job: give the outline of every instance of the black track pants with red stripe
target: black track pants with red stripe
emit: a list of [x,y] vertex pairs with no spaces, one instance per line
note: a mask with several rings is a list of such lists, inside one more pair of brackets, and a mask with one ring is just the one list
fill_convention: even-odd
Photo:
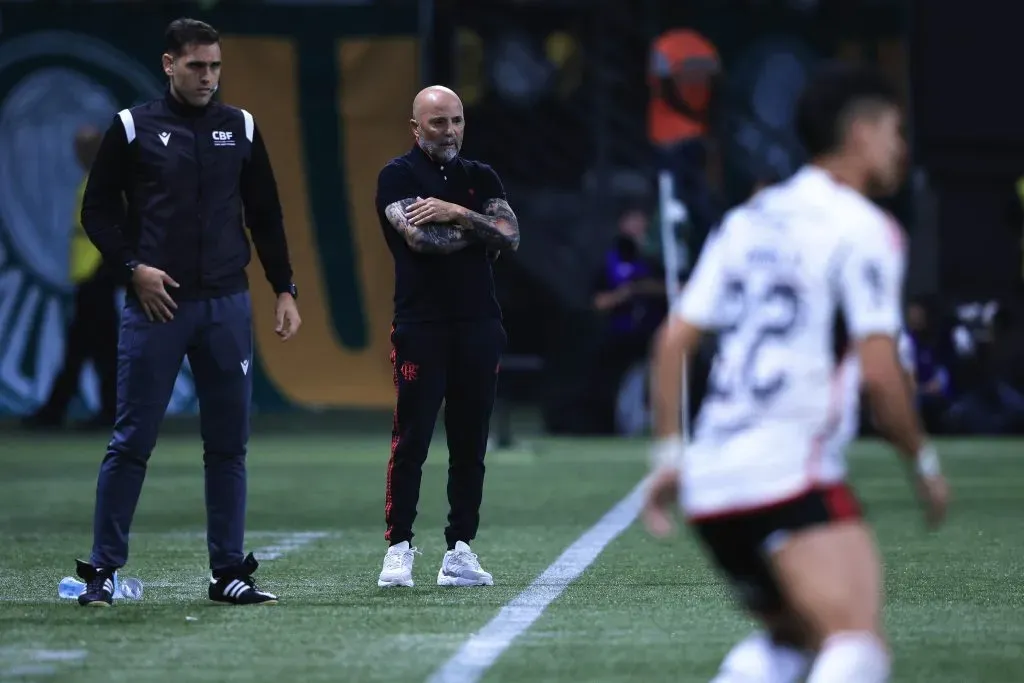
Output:
[[442,401],[445,405],[444,421],[449,455],[447,494],[450,508],[445,534],[449,549],[458,541],[470,542],[477,533],[485,470],[484,459],[496,389],[499,363],[507,339],[500,319],[486,319],[477,321],[396,324],[392,332],[392,360],[397,398],[387,476],[385,502],[386,538],[391,545],[413,539],[413,525],[416,517],[422,471]]

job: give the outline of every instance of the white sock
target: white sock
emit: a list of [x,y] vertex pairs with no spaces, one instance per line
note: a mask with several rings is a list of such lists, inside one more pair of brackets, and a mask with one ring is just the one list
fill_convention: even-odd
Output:
[[819,652],[806,683],[887,683],[890,673],[889,655],[883,645],[875,635],[867,632],[845,632],[832,635],[825,642]]
[[739,643],[728,653],[721,665],[718,673],[711,683],[796,683],[805,675],[810,664],[810,658],[807,654],[792,648],[775,644],[768,635],[762,632],[755,632]]

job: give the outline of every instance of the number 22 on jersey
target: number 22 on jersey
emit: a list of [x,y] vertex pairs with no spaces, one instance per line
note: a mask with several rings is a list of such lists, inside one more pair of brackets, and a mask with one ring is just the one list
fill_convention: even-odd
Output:
[[708,400],[744,404],[751,407],[764,407],[787,386],[788,379],[785,366],[772,351],[782,349],[801,322],[803,308],[799,289],[774,273],[756,272],[744,279],[730,279],[725,283],[722,312],[726,322],[719,330],[719,345],[709,379]]

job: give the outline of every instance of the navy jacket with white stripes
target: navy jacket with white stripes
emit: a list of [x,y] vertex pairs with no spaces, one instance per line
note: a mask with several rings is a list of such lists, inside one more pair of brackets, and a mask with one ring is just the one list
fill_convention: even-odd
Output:
[[267,278],[276,293],[293,291],[292,274],[279,198],[268,154],[251,113],[213,101],[201,109],[181,103],[167,92],[164,97],[119,112],[105,133],[87,181],[81,215],[83,227],[112,270],[130,278],[131,268],[140,263],[162,269],[181,286],[171,292],[175,299],[200,299],[234,294],[249,288],[245,269],[251,258],[246,224]]

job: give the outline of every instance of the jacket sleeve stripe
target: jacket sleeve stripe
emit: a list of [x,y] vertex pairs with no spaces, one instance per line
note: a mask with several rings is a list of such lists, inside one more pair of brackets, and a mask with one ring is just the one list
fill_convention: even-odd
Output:
[[246,138],[250,143],[253,142],[254,134],[254,117],[246,110],[242,109],[245,127],[245,134]]
[[118,114],[124,127],[126,135],[127,143],[131,144],[134,140],[136,136],[135,123],[131,111],[128,109],[123,109]]

